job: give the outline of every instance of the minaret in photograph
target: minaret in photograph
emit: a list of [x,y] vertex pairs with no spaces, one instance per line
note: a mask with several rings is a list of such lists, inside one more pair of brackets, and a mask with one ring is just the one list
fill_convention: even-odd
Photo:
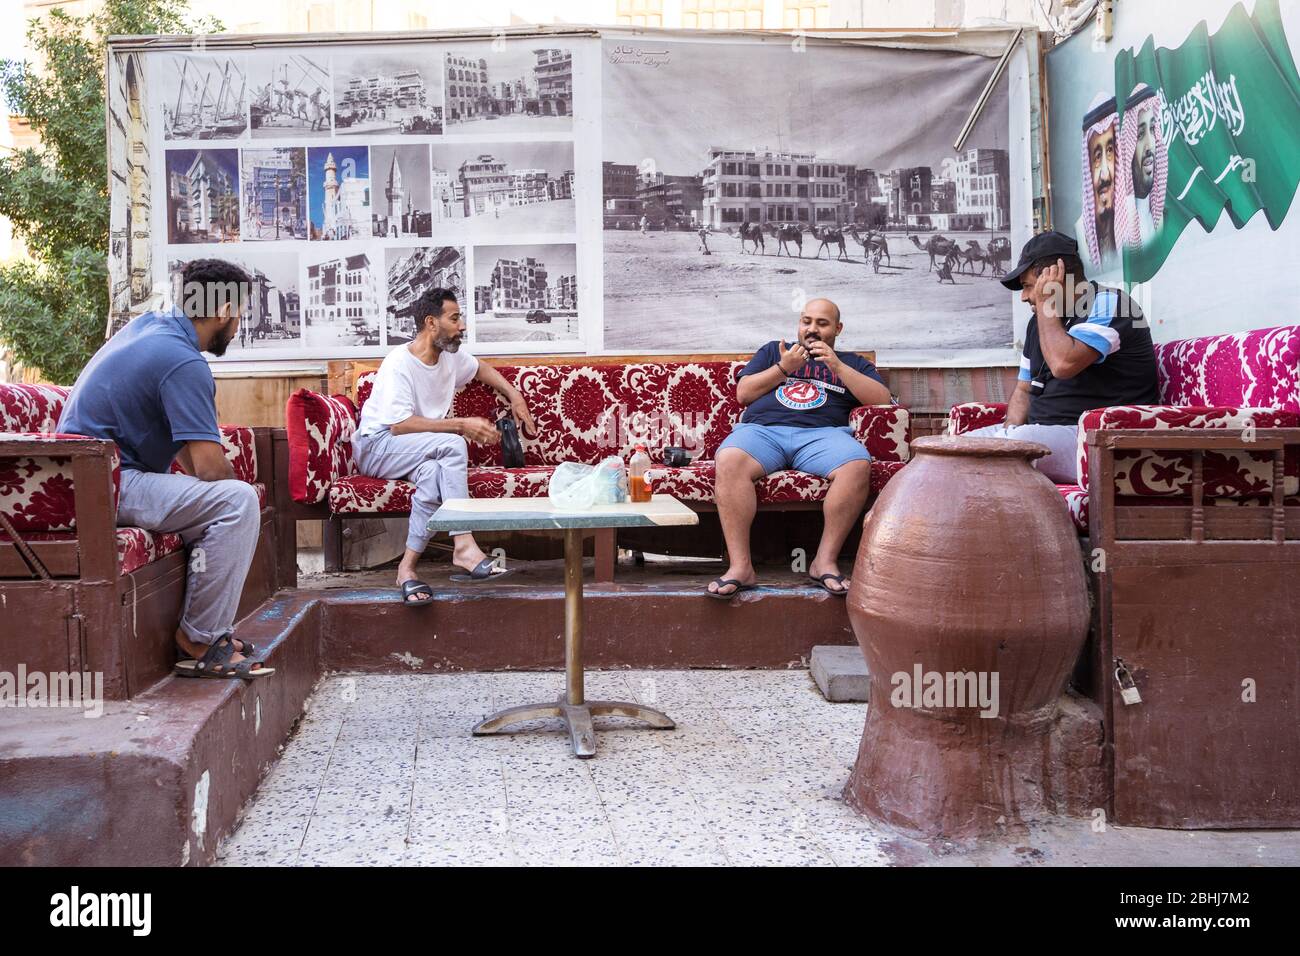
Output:
[[388,219],[390,224],[404,223],[403,214],[408,211],[403,208],[403,191],[401,171],[395,149],[391,163],[385,190],[385,195],[388,205]]
[[327,237],[332,237],[335,232],[338,207],[338,196],[339,186],[336,175],[336,166],[332,153],[328,153],[324,168],[324,175],[323,234]]

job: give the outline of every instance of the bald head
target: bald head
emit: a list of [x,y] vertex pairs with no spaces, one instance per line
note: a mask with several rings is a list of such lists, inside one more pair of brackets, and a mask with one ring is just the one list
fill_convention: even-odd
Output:
[[818,338],[833,349],[836,339],[842,330],[839,307],[828,298],[815,298],[807,301],[802,309],[799,322],[798,341],[805,343],[811,338]]

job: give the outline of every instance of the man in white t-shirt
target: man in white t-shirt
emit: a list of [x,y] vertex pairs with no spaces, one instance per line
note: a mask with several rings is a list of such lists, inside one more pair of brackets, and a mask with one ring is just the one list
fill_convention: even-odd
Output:
[[[416,564],[430,539],[427,522],[444,500],[467,497],[468,440],[488,444],[500,443],[500,432],[487,418],[447,418],[456,390],[476,377],[506,397],[518,427],[530,437],[537,431],[521,394],[494,369],[460,348],[466,327],[453,291],[432,287],[415,302],[415,314],[421,318],[415,340],[390,352],[381,364],[353,440],[354,460],[361,474],[386,479],[405,479],[415,483],[406,548],[396,576],[405,604],[420,604],[432,601],[433,591],[416,577]],[[453,563],[467,572],[452,580],[482,581],[506,574],[485,556],[470,533],[453,533]]]

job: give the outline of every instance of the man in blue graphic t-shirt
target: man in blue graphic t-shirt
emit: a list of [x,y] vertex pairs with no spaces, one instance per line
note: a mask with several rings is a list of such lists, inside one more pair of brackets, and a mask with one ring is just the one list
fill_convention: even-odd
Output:
[[822,297],[805,303],[793,342],[773,341],[762,347],[740,373],[736,398],[746,409],[740,422],[719,448],[716,458],[715,498],[731,564],[725,573],[707,587],[709,596],[724,600],[755,585],[749,545],[750,528],[757,508],[756,481],[778,470],[793,469],[830,479],[830,488],[823,504],[824,528],[818,551],[809,567],[809,576],[830,594],[844,595],[850,581],[838,572],[838,554],[854,522],[861,514],[870,490],[870,455],[853,436],[849,423],[850,412],[859,405],[890,403],[890,392],[872,364],[852,352],[837,352],[833,346],[843,327],[837,305]]

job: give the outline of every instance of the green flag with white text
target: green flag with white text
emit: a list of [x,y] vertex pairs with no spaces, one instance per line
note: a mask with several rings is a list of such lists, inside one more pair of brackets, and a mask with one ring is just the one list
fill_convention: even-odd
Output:
[[1150,37],[1138,53],[1122,50],[1115,60],[1115,96],[1121,119],[1115,178],[1115,243],[1123,249],[1124,280],[1146,282],[1159,270],[1185,227],[1195,218],[1208,233],[1216,227],[1224,210],[1238,229],[1260,210],[1275,231],[1288,213],[1300,179],[1300,79],[1280,18],[1278,0],[1258,0],[1252,16],[1240,2],[1212,36],[1203,20],[1178,49],[1156,48]]

